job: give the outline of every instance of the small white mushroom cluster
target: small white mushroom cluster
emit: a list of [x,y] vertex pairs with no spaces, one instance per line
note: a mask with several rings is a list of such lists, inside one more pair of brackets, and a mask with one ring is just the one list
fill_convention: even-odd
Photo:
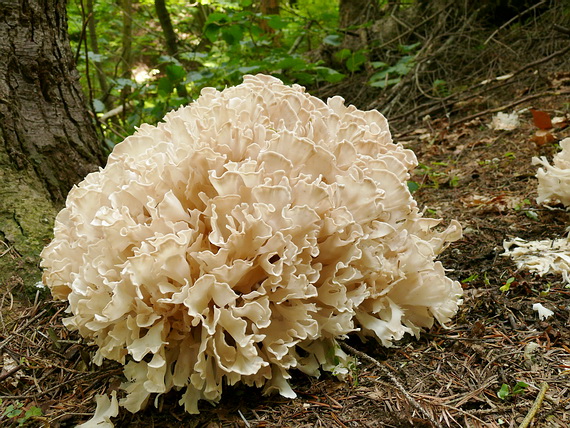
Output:
[[550,202],[560,202],[566,206],[570,206],[570,138],[566,138],[560,142],[561,151],[554,156],[552,166],[544,157],[532,159],[533,165],[540,164],[543,168],[539,168],[537,175],[539,181],[537,202],[541,203]]
[[433,261],[446,245],[461,236],[461,226],[454,220],[446,230],[433,230],[441,221],[422,217],[405,183],[417,161],[412,151],[392,142],[386,119],[376,111],[363,112],[335,97],[326,103],[307,94],[300,85],[286,86],[277,79],[262,75],[245,77],[243,84],[220,91],[207,87],[193,104],[168,114],[157,127],[145,125],[115,148],[106,167],[90,175],[69,193],[67,203],[56,219],[54,240],[43,250],[44,281],[57,299],[68,300],[70,317],[64,323],[98,345],[95,364],[106,358],[125,364],[125,396],[119,403],[134,413],[143,407],[151,394],[184,388],[181,402],[189,413],[198,413],[198,400],[219,401],[224,384],[241,382],[291,397],[295,395],[287,381],[293,368],[317,377],[320,369],[331,370],[346,357],[335,341],[352,332],[374,337],[387,347],[407,333],[418,335],[421,328],[449,321],[460,304],[461,286],[447,277],[440,262]]
[[[505,250],[504,255],[513,258],[518,268],[523,268],[540,276],[551,273],[560,274],[567,286],[570,286],[570,237],[566,236],[552,240],[526,241],[520,238],[504,241],[503,246]],[[538,193],[537,202],[545,204],[552,203],[561,203],[570,208],[570,138],[566,138],[560,142],[562,150],[554,156],[552,166],[545,157],[531,159],[532,163],[541,165],[537,172],[538,184]],[[570,231],[570,224],[567,230]]]

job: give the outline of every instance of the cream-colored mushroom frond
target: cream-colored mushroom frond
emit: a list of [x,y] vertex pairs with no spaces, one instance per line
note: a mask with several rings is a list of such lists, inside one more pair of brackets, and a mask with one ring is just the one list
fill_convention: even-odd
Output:
[[538,203],[551,202],[555,203],[560,202],[566,206],[570,206],[570,138],[566,138],[560,142],[561,151],[554,156],[552,166],[545,157],[537,158],[532,158],[533,165],[539,164],[544,168],[538,168],[537,177],[539,182],[538,187]]
[[460,302],[461,286],[447,277],[441,263],[433,261],[446,245],[462,235],[456,220],[444,231],[434,230],[440,221],[422,217],[405,183],[417,161],[412,151],[392,142],[386,119],[377,111],[362,112],[336,96],[326,103],[306,93],[299,85],[287,86],[271,76],[245,76],[243,84],[220,91],[208,87],[194,103],[168,114],[157,127],[145,125],[114,149],[105,168],[91,174],[70,192],[65,209],[57,216],[54,240],[43,251],[44,280],[56,298],[68,300],[70,317],[63,322],[97,344],[96,364],[106,358],[125,363],[126,395],[119,403],[134,413],[143,407],[151,394],[184,388],[181,402],[189,413],[198,412],[198,400],[219,401],[224,383],[255,385],[291,398],[295,395],[287,381],[293,368],[315,376],[346,358],[334,341],[352,332],[376,338],[387,347],[407,333],[418,335],[421,328],[449,321]]

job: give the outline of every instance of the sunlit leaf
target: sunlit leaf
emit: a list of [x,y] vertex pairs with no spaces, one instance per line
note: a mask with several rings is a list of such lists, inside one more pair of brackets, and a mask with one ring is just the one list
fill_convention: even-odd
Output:
[[178,65],[171,64],[166,67],[166,74],[168,78],[171,82],[178,82],[183,80],[186,76],[186,72],[184,68],[182,66]]
[[278,30],[285,28],[288,26],[288,22],[284,20],[278,15],[272,15],[268,20],[268,26],[272,28]]
[[502,401],[503,400],[507,399],[510,394],[510,387],[506,384],[502,384],[502,385],[498,392],[497,393],[498,399],[499,397]]
[[105,110],[105,106],[103,102],[98,99],[93,99],[93,106],[96,113],[100,113],[104,111]]

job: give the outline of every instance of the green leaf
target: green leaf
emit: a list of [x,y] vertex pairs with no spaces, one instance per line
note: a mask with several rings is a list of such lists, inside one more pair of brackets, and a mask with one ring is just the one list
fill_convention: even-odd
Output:
[[375,62],[371,62],[372,67],[377,69],[378,68],[387,68],[388,66],[388,64],[384,62],[380,61],[373,61]]
[[360,52],[356,52],[348,58],[346,62],[346,66],[348,70],[352,72],[357,71],[360,67],[362,65],[367,61],[367,57],[364,53]]
[[506,400],[509,397],[510,393],[510,387],[506,384],[502,384],[502,386],[501,387],[497,393],[498,398],[502,400]]
[[172,64],[181,65],[179,61],[175,57],[167,55],[161,55],[158,60],[159,63],[164,64]]
[[217,24],[213,23],[211,24],[206,24],[203,31],[204,35],[209,41],[213,42],[217,41],[219,32],[222,27]]
[[254,65],[256,66],[249,66],[239,67],[238,69],[240,73],[245,74],[253,73],[257,72],[261,70],[261,67],[258,65]]
[[414,193],[416,191],[420,188],[420,186],[417,182],[413,181],[407,181],[407,185],[410,192],[410,193]]
[[224,13],[219,12],[216,12],[209,14],[205,23],[205,25],[207,25],[213,23],[223,23],[227,22],[228,18],[228,15]]
[[294,57],[286,57],[280,61],[276,64],[277,68],[286,69],[301,69],[305,68],[307,64],[303,59]]
[[337,60],[342,62],[351,56],[352,52],[350,49],[345,48],[335,53],[334,56]]
[[336,83],[344,79],[345,75],[333,69],[327,67],[319,66],[315,68],[318,77],[330,83]]
[[93,52],[90,51],[89,50],[88,55],[89,60],[96,63],[101,62],[105,59],[105,56],[101,54],[97,54]]
[[116,89],[121,90],[125,88],[126,87],[136,87],[136,83],[133,80],[125,78],[117,78],[115,82],[117,86],[116,85]]
[[190,83],[191,82],[195,82],[204,79],[204,75],[202,73],[195,71],[191,71],[187,74],[186,78],[186,82]]
[[267,22],[269,26],[270,27],[274,29],[279,30],[286,28],[288,26],[288,22],[284,20],[278,15],[271,15]]
[[10,418],[14,418],[20,415],[23,411],[20,408],[24,405],[18,401],[14,404],[12,404],[8,406],[3,414],[3,416]]
[[385,88],[386,87],[399,83],[401,79],[400,77],[391,79],[384,80],[380,80],[372,82],[369,82],[369,85],[373,87]]
[[387,70],[383,70],[372,75],[370,79],[369,78],[369,83],[371,84],[374,82],[382,80],[386,80],[386,78],[389,74],[389,71]]
[[400,62],[395,65],[395,66],[391,68],[391,72],[392,71],[402,76],[407,74],[408,73],[410,69],[410,64],[409,66],[407,62]]
[[334,34],[330,34],[332,35],[327,35],[327,36],[323,38],[323,43],[334,46],[340,46],[341,44],[342,39],[340,35]]
[[473,281],[478,278],[479,274],[473,274],[468,277],[462,280],[461,279],[461,283],[468,283],[472,281]]
[[409,53],[413,51],[418,47],[419,47],[421,43],[419,42],[416,43],[408,45],[400,45],[399,48],[402,53]]
[[524,382],[520,381],[516,383],[516,384],[513,388],[512,394],[515,395],[523,394],[528,387],[529,385]]
[[17,419],[18,425],[22,426],[31,418],[35,417],[42,416],[42,412],[41,409],[35,406],[33,406],[28,410],[26,411],[23,417]]
[[239,43],[243,37],[243,31],[240,25],[234,25],[232,26],[222,28],[222,37],[228,45],[233,45]]
[[510,290],[510,287],[511,285],[514,281],[514,277],[509,277],[511,278],[508,278],[504,285],[499,288],[500,291],[502,292],[506,292]]
[[203,59],[208,58],[208,55],[204,53],[198,52],[187,52],[179,54],[179,57],[184,60],[191,61],[202,62]]
[[172,82],[169,78],[165,77],[161,77],[158,82],[157,91],[158,95],[163,97],[167,97],[173,92],[174,86]]
[[186,77],[186,73],[185,69],[181,66],[179,65],[171,64],[166,67],[166,74],[168,78],[171,82],[176,83],[181,81]]
[[93,99],[93,106],[96,113],[100,113],[104,111],[105,110],[105,106],[103,102],[98,99]]

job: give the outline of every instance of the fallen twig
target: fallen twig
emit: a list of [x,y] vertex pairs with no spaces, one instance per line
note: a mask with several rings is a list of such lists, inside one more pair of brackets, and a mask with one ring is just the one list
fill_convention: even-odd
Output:
[[450,127],[466,122],[470,121],[476,118],[490,114],[500,112],[534,99],[543,97],[548,96],[557,96],[570,94],[570,90],[566,90],[564,91],[547,91],[521,98],[513,102],[496,108],[488,109],[484,111],[464,117],[450,124]]
[[530,423],[533,419],[541,405],[548,389],[548,383],[544,382],[541,384],[541,388],[537,397],[522,423],[519,426],[519,428],[524,428],[528,427]]
[[15,336],[18,332],[24,329],[33,322],[39,318],[45,313],[47,312],[47,309],[44,309],[43,311],[31,318],[22,326],[19,328],[14,332],[9,335],[0,344],[0,350],[2,350]]
[[546,2],[546,0],[543,0],[520,13],[515,16],[509,20],[492,33],[485,41],[483,44],[485,45],[497,34],[506,27],[510,25],[513,22],[518,19],[522,16],[540,6]]
[[1,375],[0,376],[0,382],[4,381],[4,380],[13,375],[20,370],[23,366],[21,364],[17,366],[8,371]]
[[368,361],[372,363],[382,370],[384,373],[404,396],[413,408],[414,408],[430,422],[434,426],[438,428],[442,428],[442,425],[437,422],[410,394],[399,381],[393,373],[384,365],[372,357],[365,353],[356,349],[349,345],[343,342],[340,342],[340,346],[345,350],[360,358]]

